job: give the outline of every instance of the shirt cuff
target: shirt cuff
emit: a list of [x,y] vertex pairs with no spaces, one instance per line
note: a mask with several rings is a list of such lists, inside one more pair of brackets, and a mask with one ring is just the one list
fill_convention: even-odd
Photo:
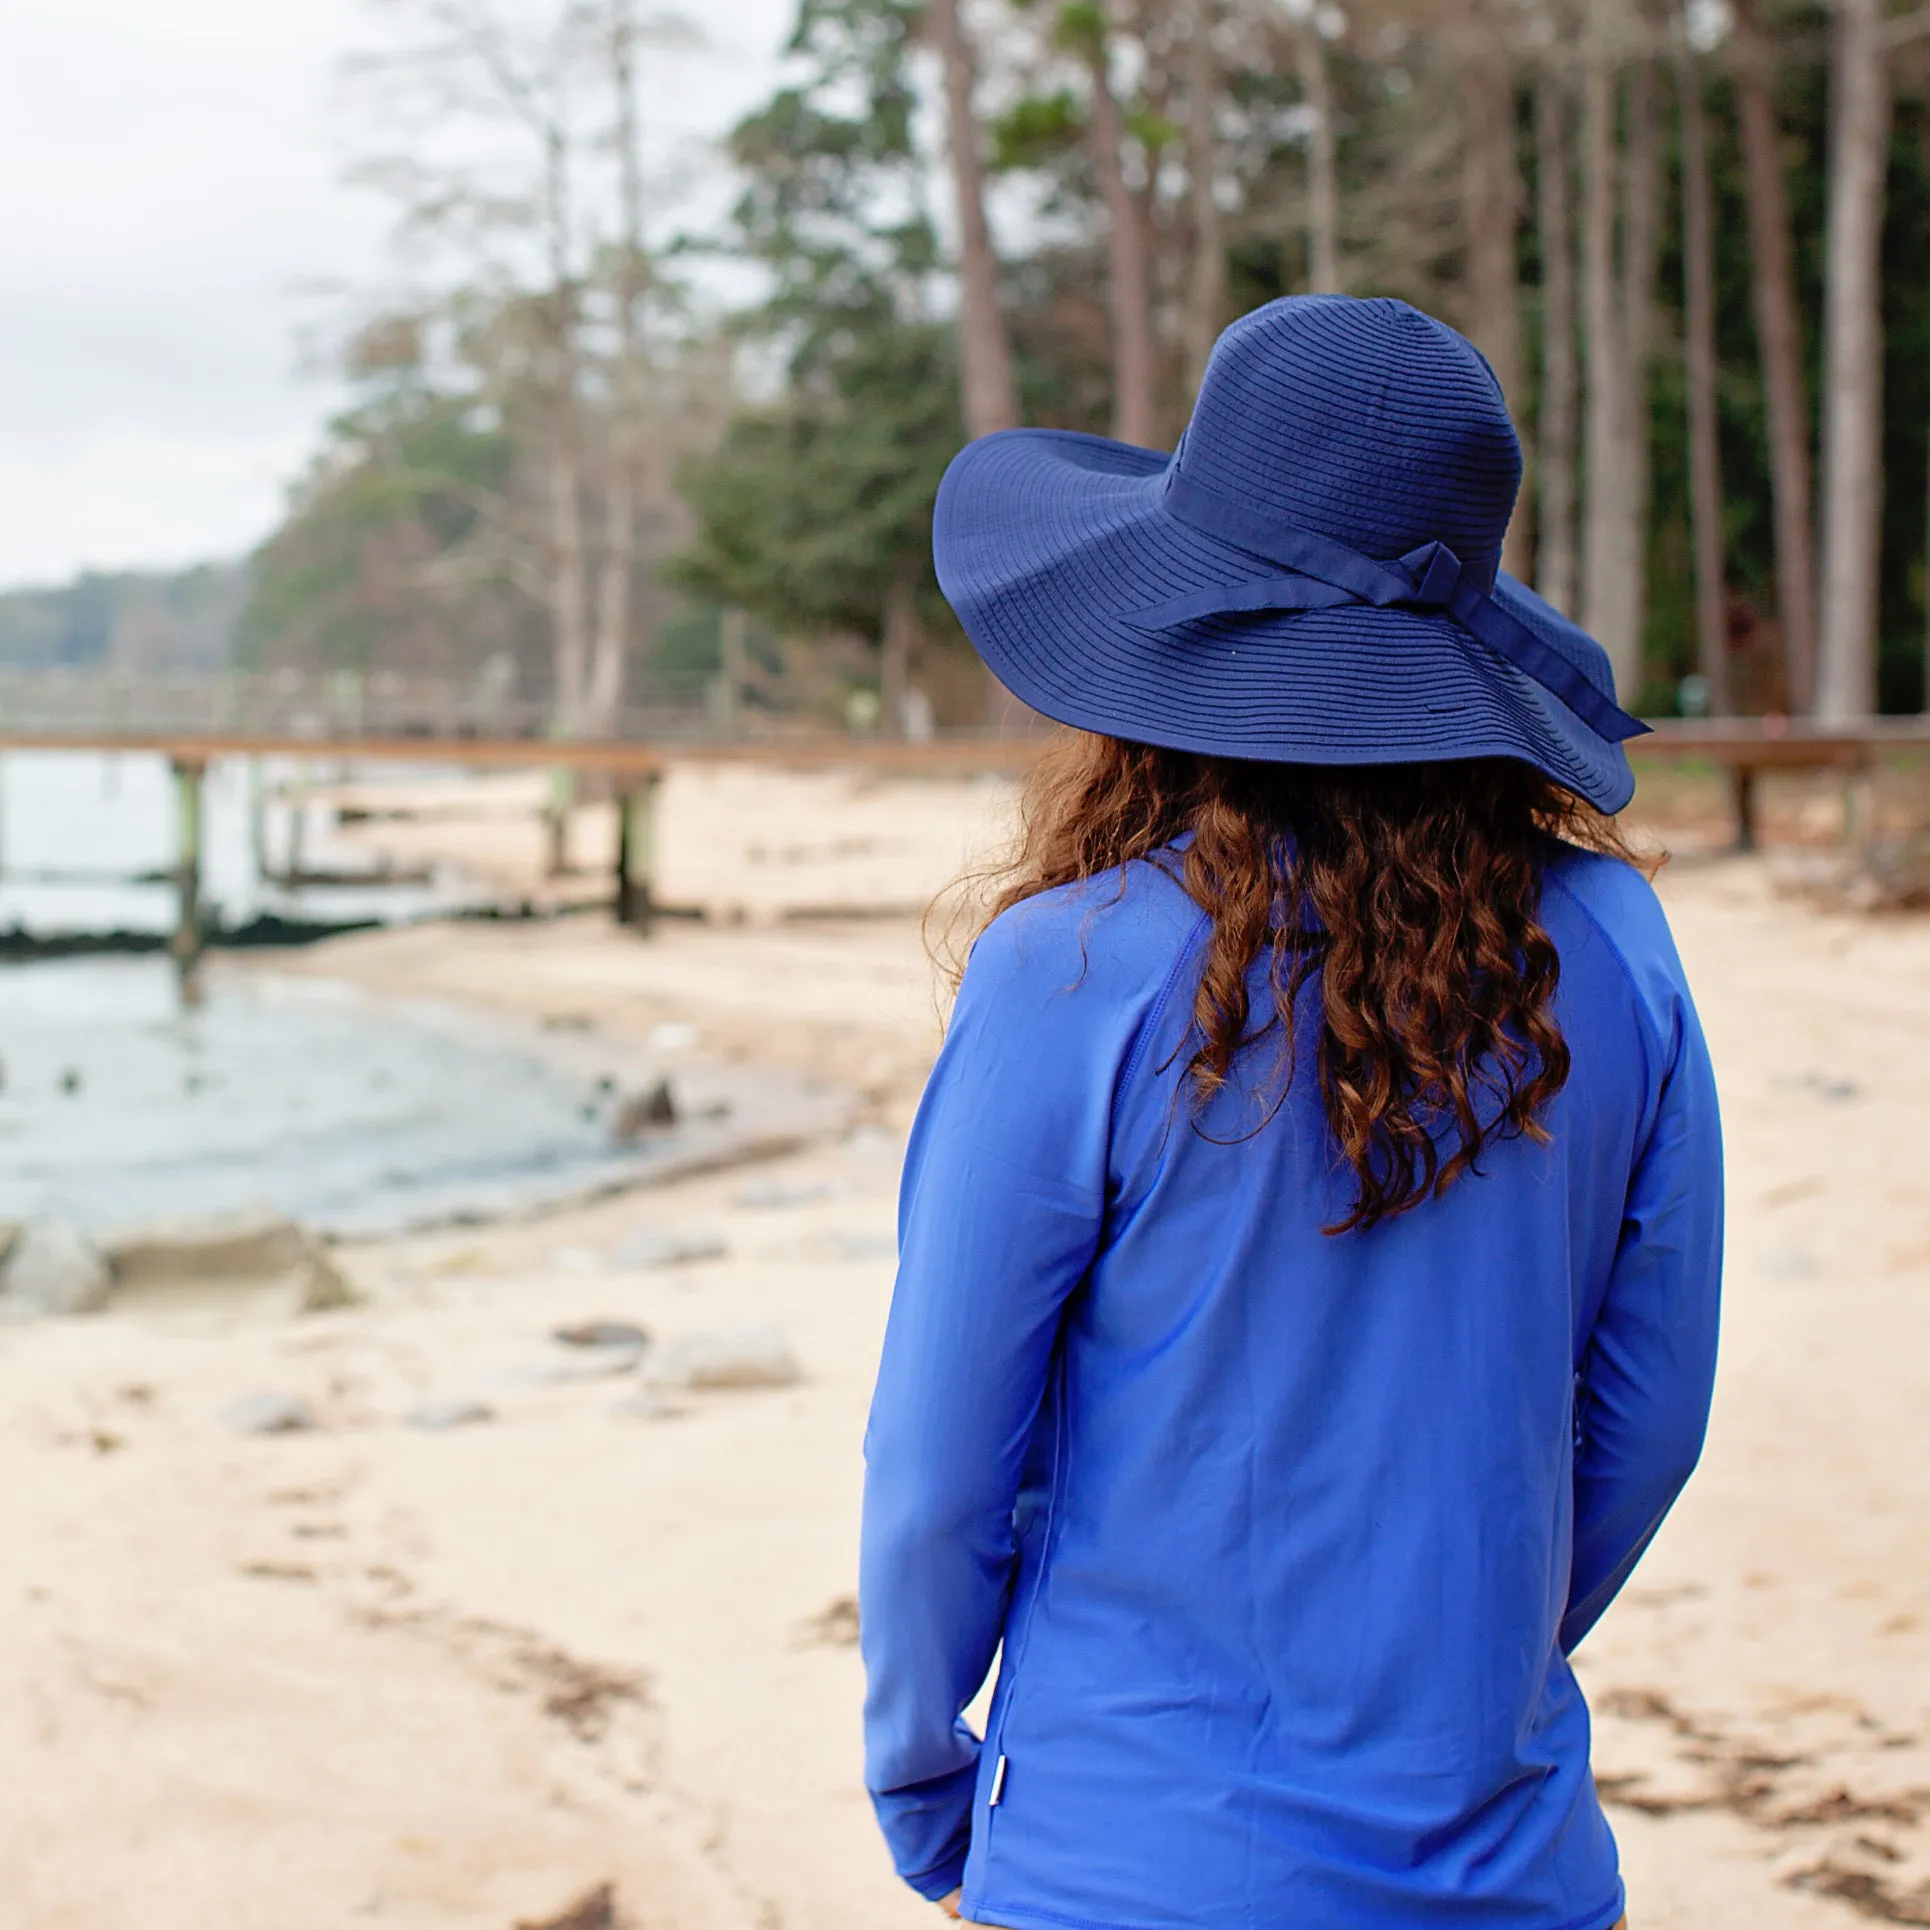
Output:
[[898,1874],[914,1891],[930,1900],[940,1899],[960,1887],[970,1844],[977,1765],[974,1761],[926,1782],[872,1795]]
[[903,1879],[922,1897],[929,1902],[938,1902],[961,1888],[969,1850],[969,1838],[941,1863],[929,1871]]

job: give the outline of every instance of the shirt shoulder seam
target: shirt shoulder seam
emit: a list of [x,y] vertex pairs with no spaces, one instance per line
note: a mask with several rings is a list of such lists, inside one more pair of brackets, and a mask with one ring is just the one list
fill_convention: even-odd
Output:
[[1137,1074],[1150,1043],[1171,1003],[1181,973],[1191,958],[1202,933],[1211,923],[1210,913],[1199,911],[1181,943],[1156,997],[1141,1024],[1131,1050],[1121,1069],[1114,1095],[1115,1116],[1119,1098]]
[[[1658,1066],[1666,1063],[1668,1056],[1661,1030],[1643,995],[1641,982],[1623,947],[1596,910],[1557,872],[1551,869],[1544,873],[1544,884],[1553,886],[1576,908],[1598,935],[1615,961],[1629,990],[1646,1046],[1652,1051]],[[1607,862],[1622,862],[1611,858]]]

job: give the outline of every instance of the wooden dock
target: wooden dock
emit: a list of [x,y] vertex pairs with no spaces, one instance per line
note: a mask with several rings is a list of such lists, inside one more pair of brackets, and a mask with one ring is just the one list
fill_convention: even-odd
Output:
[[[293,758],[316,763],[434,765],[473,770],[536,769],[557,773],[562,797],[575,774],[602,773],[613,784],[619,824],[611,901],[617,918],[635,928],[648,928],[655,904],[655,790],[665,770],[678,763],[750,763],[801,770],[856,768],[883,775],[939,777],[1027,771],[1054,736],[1039,730],[949,734],[918,743],[803,730],[730,735],[668,734],[648,739],[566,740],[535,736],[427,735],[415,732],[337,731],[311,736],[269,730],[94,727],[62,725],[0,729],[0,753],[35,751],[154,754],[168,759],[174,773],[177,805],[175,884],[179,909],[171,945],[186,1002],[197,998],[205,932],[201,886],[204,779],[214,759]],[[1872,719],[1840,727],[1801,719],[1662,720],[1627,748],[1638,772],[1659,763],[1704,763],[1725,772],[1730,782],[1737,849],[1755,846],[1757,785],[1766,772],[1827,770],[1845,774],[1847,826],[1859,822],[1857,797],[1885,756],[1930,754],[1930,717]]]
[[175,920],[169,943],[184,1005],[198,1003],[207,935],[202,888],[205,778],[211,761],[278,758],[339,765],[386,763],[474,770],[545,769],[560,779],[550,829],[559,861],[572,779],[585,774],[605,775],[613,784],[618,832],[611,901],[617,920],[641,931],[651,924],[656,907],[655,792],[670,764],[701,762],[758,763],[792,769],[859,768],[870,772],[931,777],[1024,772],[1050,740],[1045,732],[968,733],[916,743],[819,732],[597,740],[367,732],[309,736],[252,730],[101,727],[9,728],[0,723],[0,753],[48,751],[159,755],[171,764],[176,799]]

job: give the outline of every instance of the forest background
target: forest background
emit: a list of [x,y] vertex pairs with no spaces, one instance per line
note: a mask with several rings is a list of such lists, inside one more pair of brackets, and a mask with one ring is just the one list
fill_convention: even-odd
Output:
[[1870,0],[1351,0],[801,0],[782,87],[728,137],[735,198],[726,217],[692,220],[685,181],[645,167],[639,119],[653,61],[702,37],[699,24],[620,0],[389,0],[389,39],[344,76],[362,183],[391,200],[403,268],[339,332],[352,394],[271,537],[244,564],[0,597],[0,663],[259,668],[293,680],[444,679],[537,703],[560,734],[601,735],[663,709],[806,714],[899,733],[980,723],[997,708],[930,575],[930,508],[944,464],[968,436],[1025,422],[1172,446],[1219,328],[1259,302],[1302,290],[1398,295],[1457,324],[1484,350],[1509,398],[1529,460],[1506,563],[1601,638],[1642,711],[1862,714],[1923,709],[1930,691],[1930,18]]

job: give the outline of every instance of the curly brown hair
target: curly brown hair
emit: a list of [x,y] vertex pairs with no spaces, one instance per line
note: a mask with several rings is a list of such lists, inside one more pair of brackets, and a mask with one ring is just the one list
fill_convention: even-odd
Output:
[[[991,889],[983,923],[1036,894],[1147,858],[1162,862],[1212,922],[1188,1037],[1195,1126],[1241,1054],[1277,1031],[1281,1069],[1262,1127],[1284,1102],[1294,1069],[1293,1013],[1300,993],[1318,973],[1322,1018],[1316,1065],[1327,1121],[1359,1187],[1353,1208],[1329,1233],[1369,1228],[1446,1191],[1498,1139],[1548,1140],[1539,1116],[1567,1080],[1571,1060],[1552,1008],[1561,961],[1538,916],[1541,875],[1555,839],[1638,862],[1614,823],[1526,764],[1503,758],[1361,767],[1258,764],[1071,732],[1039,761],[1025,795],[1022,831],[1010,862],[980,877]],[[1269,1009],[1255,1015],[1252,966],[1268,954]]]

